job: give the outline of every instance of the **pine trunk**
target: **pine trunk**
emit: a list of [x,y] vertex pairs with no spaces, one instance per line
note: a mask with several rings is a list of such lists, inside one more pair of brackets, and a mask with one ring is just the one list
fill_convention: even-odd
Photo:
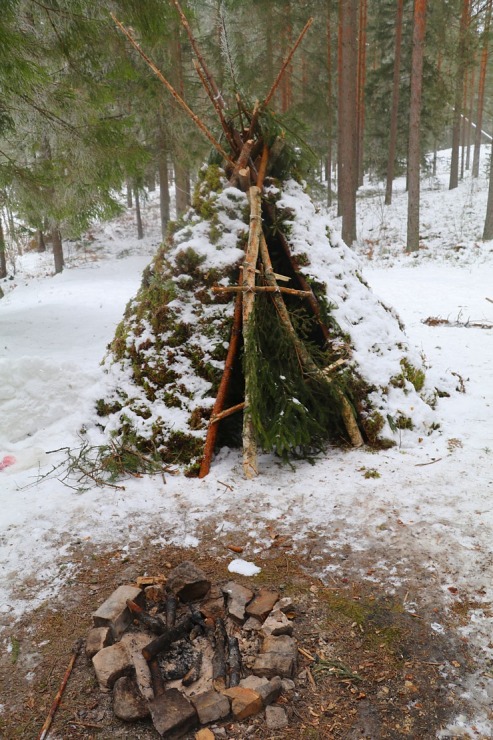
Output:
[[454,109],[453,118],[452,143],[451,163],[450,172],[449,189],[453,189],[458,186],[459,178],[459,157],[460,147],[461,125],[463,106],[464,84],[466,65],[465,51],[467,30],[469,18],[469,10],[470,0],[462,0],[462,9],[459,33],[458,64],[455,83]]
[[127,207],[132,209],[133,203],[132,188],[129,180],[127,180],[126,185],[126,193]]
[[482,127],[484,106],[485,86],[488,56],[489,28],[490,30],[492,7],[492,0],[488,0],[486,11],[485,27],[484,31],[483,44],[481,55],[477,102],[476,122],[472,171],[472,176],[477,178],[479,174],[480,153],[482,134]]
[[490,165],[489,185],[486,216],[483,233],[483,240],[486,241],[493,239],[493,166]]
[[339,67],[338,104],[339,178],[339,197],[342,219],[342,238],[350,246],[356,239],[356,197],[357,175],[357,149],[354,145],[357,135],[357,39],[358,17],[358,0],[339,0]]
[[135,207],[137,230],[137,237],[139,240],[143,239],[144,235],[142,219],[140,204],[140,199],[138,187],[134,187],[134,195]]
[[420,131],[424,46],[426,23],[426,0],[414,0],[414,15],[411,84],[409,131],[408,174],[408,207],[407,240],[406,251],[410,252],[419,250],[419,216],[420,194]]
[[176,209],[177,217],[179,217],[185,213],[190,203],[190,183],[188,169],[176,158],[174,164],[175,177]]
[[46,246],[44,236],[44,234],[42,230],[38,230],[37,235],[37,251],[38,253],[42,253],[46,252]]
[[161,230],[162,240],[166,238],[168,224],[170,219],[170,193],[169,182],[168,159],[167,143],[163,124],[160,122],[159,128],[158,153],[158,166],[160,197],[160,212]]
[[330,6],[327,9],[327,24],[326,28],[327,40],[327,73],[328,77],[327,86],[327,99],[328,107],[327,130],[327,157],[326,161],[327,197],[327,205],[329,208],[332,204],[332,150],[333,144],[332,140],[333,134],[333,111],[332,82],[332,34],[330,12]]
[[64,262],[63,247],[61,235],[58,225],[57,225],[52,228],[51,233],[51,237],[53,249],[55,272],[57,274],[63,272]]
[[364,137],[365,115],[365,92],[366,70],[366,54],[367,32],[367,0],[360,0],[359,25],[358,50],[358,72],[357,85],[358,89],[357,98],[358,109],[357,113],[358,129],[358,135],[357,139],[358,145],[357,184],[362,186],[364,174],[363,168],[364,156]]
[[2,219],[0,217],[0,279],[7,277],[6,251],[5,237],[4,234]]
[[392,195],[395,166],[395,160],[397,144],[398,118],[401,59],[402,51],[403,0],[397,0],[397,11],[395,29],[395,42],[394,63],[393,84],[392,101],[388,157],[385,200],[385,205],[390,205],[392,201]]

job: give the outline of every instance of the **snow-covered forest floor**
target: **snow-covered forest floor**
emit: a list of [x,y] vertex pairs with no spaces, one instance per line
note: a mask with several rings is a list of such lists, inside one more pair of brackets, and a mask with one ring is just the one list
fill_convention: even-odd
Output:
[[[90,546],[117,549],[124,564],[144,539],[157,549],[172,546],[213,550],[225,566],[235,556],[226,549],[231,541],[244,547],[242,557],[259,565],[276,537],[286,538],[285,558],[309,557],[311,573],[327,585],[360,581],[399,597],[405,611],[417,616],[436,613],[429,623],[431,632],[467,644],[476,663],[465,670],[441,665],[441,676],[461,705],[441,737],[493,738],[493,610],[493,425],[492,421],[493,311],[493,292],[493,244],[480,241],[486,208],[487,180],[466,178],[455,191],[447,191],[447,154],[441,154],[438,177],[423,180],[420,253],[404,255],[407,200],[402,179],[397,182],[393,205],[385,208],[382,191],[370,184],[361,191],[358,204],[358,246],[365,277],[376,293],[399,312],[411,343],[426,355],[431,379],[453,371],[459,392],[440,400],[436,412],[439,429],[430,436],[405,445],[396,431],[396,448],[383,451],[330,449],[313,464],[301,462],[290,468],[265,455],[261,460],[261,475],[254,481],[243,480],[238,450],[223,449],[205,480],[174,476],[125,479],[123,489],[90,487],[82,492],[69,487],[49,472],[65,459],[65,448],[81,447],[85,430],[98,423],[93,402],[103,395],[106,380],[100,363],[127,301],[139,286],[141,273],[159,242],[158,207],[152,196],[144,207],[145,240],[137,241],[131,211],[111,223],[94,227],[85,242],[70,245],[65,272],[53,278],[51,256],[27,251],[15,261],[15,275],[0,283],[5,295],[0,302],[0,641],[4,654],[15,652],[15,621],[57,597],[66,585],[77,580],[77,549]],[[33,681],[37,663],[34,657],[25,669],[25,681]],[[430,317],[458,322],[461,326],[423,324]],[[0,697],[0,717],[9,710]],[[485,327],[467,326],[468,322],[485,323]]]

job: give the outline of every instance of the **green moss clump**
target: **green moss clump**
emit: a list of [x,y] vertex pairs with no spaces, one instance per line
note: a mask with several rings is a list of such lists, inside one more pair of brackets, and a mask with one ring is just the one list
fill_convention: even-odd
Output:
[[400,362],[402,372],[398,375],[393,377],[390,381],[391,385],[398,388],[405,388],[406,381],[410,382],[418,393],[423,389],[425,378],[425,373],[423,369],[414,367],[405,357]]

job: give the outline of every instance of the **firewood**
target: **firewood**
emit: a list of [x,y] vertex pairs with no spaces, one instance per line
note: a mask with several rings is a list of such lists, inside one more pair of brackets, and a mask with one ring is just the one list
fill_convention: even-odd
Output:
[[143,654],[147,661],[151,661],[155,656],[169,648],[170,645],[178,640],[188,636],[195,623],[194,617],[190,615],[186,617],[174,627],[169,629],[146,646],[142,651]]
[[219,691],[226,688],[227,676],[226,653],[227,636],[224,621],[219,617],[215,622],[215,646],[212,660],[213,678],[213,684],[215,689]]
[[241,678],[241,670],[242,666],[241,659],[241,655],[239,647],[239,640],[235,637],[228,637],[228,649],[229,655],[228,659],[229,669],[229,684],[231,688],[239,685]]
[[175,595],[171,592],[167,595],[165,611],[166,615],[166,624],[168,628],[174,627],[176,619],[177,600]]
[[159,696],[163,694],[165,690],[165,685],[160,666],[157,657],[155,657],[148,662],[149,668],[151,674],[154,693],[155,697]]
[[157,617],[151,615],[134,602],[130,600],[126,601],[127,606],[133,617],[139,621],[146,629],[148,629],[155,634],[160,635],[164,633],[167,629],[163,621]]

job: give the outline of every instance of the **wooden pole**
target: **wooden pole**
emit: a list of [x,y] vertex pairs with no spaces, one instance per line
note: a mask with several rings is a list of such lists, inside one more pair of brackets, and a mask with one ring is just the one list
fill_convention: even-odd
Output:
[[[204,453],[199,474],[199,478],[205,477],[209,472],[218,431],[217,418],[222,413],[230,381],[232,376],[234,363],[238,350],[241,332],[242,310],[242,295],[240,291],[236,297],[233,324],[228,351],[226,358],[222,377],[220,382],[216,399],[213,407],[204,447]],[[242,273],[240,270],[239,282],[242,283]]]
[[[243,278],[246,288],[255,288],[255,277],[261,231],[261,189],[256,186],[252,186],[249,191],[250,209],[250,224],[249,239],[243,267]],[[257,457],[257,447],[254,427],[251,415],[246,409],[243,418],[243,467],[246,478],[251,479],[258,474]],[[249,324],[254,306],[255,294],[252,290],[243,294],[243,306],[242,310],[244,351],[246,356],[251,349],[249,338]],[[251,390],[255,380],[245,372],[245,406],[248,407]]]

